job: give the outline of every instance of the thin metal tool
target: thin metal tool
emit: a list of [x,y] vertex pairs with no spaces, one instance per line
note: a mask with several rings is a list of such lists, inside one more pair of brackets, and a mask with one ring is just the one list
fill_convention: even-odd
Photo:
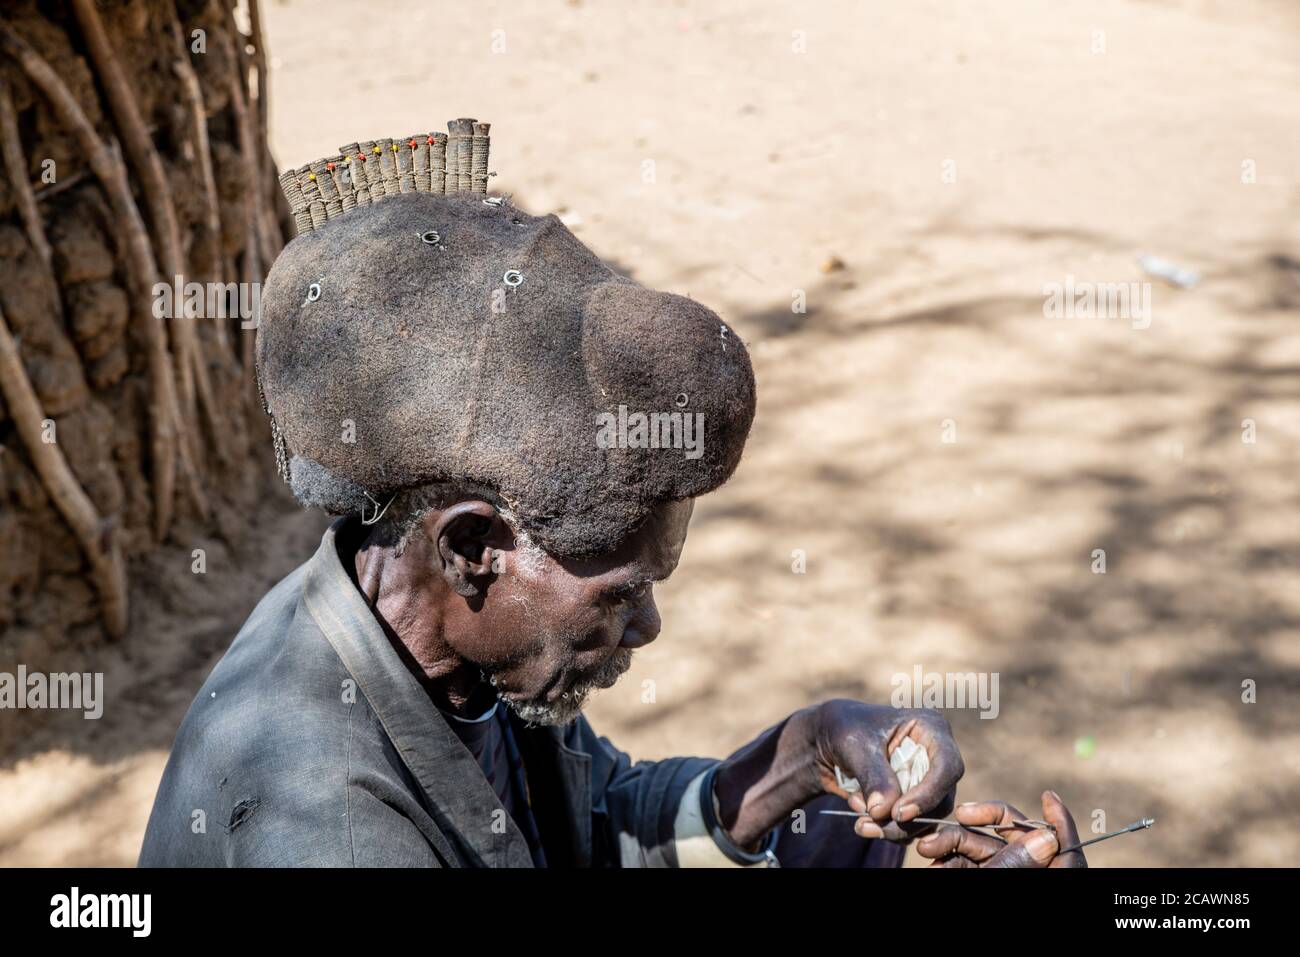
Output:
[[[986,825],[971,825],[970,828],[985,828],[993,830],[1036,829],[1048,829],[1055,830],[1054,826],[1046,822],[1034,820],[1014,821],[1008,824]],[[969,827],[956,821],[919,817],[905,823],[931,824],[939,826]],[[838,810],[820,810],[819,814],[839,816],[848,816],[857,818],[870,817],[869,813]]]
[[[972,829],[984,828],[996,831],[1024,828],[1031,829],[1049,829],[1055,831],[1055,827],[1049,823],[1035,820],[1014,821],[1004,825],[964,825],[959,822],[928,818],[914,818],[910,823],[932,824],[938,826],[954,826]],[[1090,845],[1124,834],[1152,827],[1156,821],[1151,818],[1144,818],[1139,821],[1118,830],[1063,848],[1056,853],[1060,854],[1069,853]],[[865,812],[858,812],[839,810],[820,810],[819,814],[860,818],[871,816]]]
[[[1034,830],[1047,829],[1055,831],[1055,827],[1048,822],[1036,820],[1014,820],[1008,824],[970,825],[969,827],[976,828],[982,827],[993,830],[1029,829]],[[967,827],[959,822],[940,819],[924,818],[918,817],[907,823],[913,823],[932,824],[942,826],[954,826]]]
[[1071,846],[1060,850],[1057,854],[1062,854],[1080,849],[1086,846],[1124,834],[1154,826],[1155,820],[1150,818],[1144,818],[1123,828]]

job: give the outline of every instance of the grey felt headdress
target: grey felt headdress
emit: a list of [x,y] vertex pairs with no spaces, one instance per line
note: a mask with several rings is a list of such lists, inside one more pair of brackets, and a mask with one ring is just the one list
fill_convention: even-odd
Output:
[[349,144],[335,157],[317,161],[280,177],[300,232],[275,262],[265,286],[257,344],[258,373],[283,475],[303,502],[345,515],[362,502],[380,503],[401,489],[432,482],[459,482],[496,492],[538,542],[558,556],[579,557],[612,549],[660,502],[698,496],[722,484],[738,464],[754,413],[755,385],[747,352],[733,330],[710,310],[686,297],[649,290],[608,268],[554,216],[532,217],[502,198],[488,198],[488,124],[464,118],[449,123],[450,132]]

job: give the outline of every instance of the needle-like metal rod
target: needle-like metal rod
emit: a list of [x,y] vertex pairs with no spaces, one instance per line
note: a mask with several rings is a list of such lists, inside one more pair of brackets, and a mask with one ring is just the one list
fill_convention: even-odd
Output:
[[976,828],[985,828],[993,830],[1029,829],[1046,829],[1055,830],[1054,826],[1044,821],[1032,820],[1014,820],[1007,824],[971,825],[965,825],[961,822],[919,817],[912,819],[911,823],[932,824],[942,826],[956,826]]
[[1123,828],[1071,846],[1061,850],[1057,853],[1061,854],[1078,850],[1086,846],[1124,834],[1151,827],[1156,823],[1154,819],[1145,818]]
[[[1057,854],[1062,854],[1075,851],[1087,846],[1124,834],[1152,827],[1156,820],[1149,818],[1144,818],[1139,821],[1118,830],[1061,849]],[[1007,830],[1023,828],[1034,829],[1048,829],[1055,830],[1054,826],[1046,822],[1034,820],[1025,820],[997,825],[969,825],[971,829],[983,827],[992,830]],[[939,819],[917,817],[908,823],[932,824],[938,826],[946,826],[969,827],[958,822]],[[846,810],[819,810],[822,815],[847,816],[857,818],[870,817],[866,812],[857,812]]]
[[[1032,829],[1054,829],[1052,825],[1045,822],[1033,820],[1015,821],[1008,824],[984,825],[971,825],[972,828],[981,827],[993,830]],[[931,824],[939,826],[960,827],[967,826],[955,821],[919,817],[905,823]],[[820,810],[820,814],[861,818],[870,816],[865,812],[858,812],[839,810]]]

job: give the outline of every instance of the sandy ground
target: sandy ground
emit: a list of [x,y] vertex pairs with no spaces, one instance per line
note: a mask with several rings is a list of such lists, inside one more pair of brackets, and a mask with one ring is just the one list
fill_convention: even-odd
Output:
[[[302,164],[352,139],[407,133],[468,114],[493,121],[493,186],[533,212],[561,211],[585,243],[644,283],[693,296],[718,310],[749,343],[759,382],[759,413],[745,460],[730,485],[700,502],[682,567],[660,591],[665,633],[589,711],[598,728],[638,756],[727,752],[794,708],[834,695],[887,702],[896,672],[997,672],[999,716],[950,711],[969,768],[961,798],[1001,797],[1032,811],[1043,787],[1059,790],[1085,827],[1157,817],[1157,829],[1096,848],[1094,865],[1293,865],[1300,856],[1300,512],[1295,483],[1300,442],[1300,169],[1300,11],[1285,0],[911,3],[429,4],[269,3],[264,10],[273,61],[272,143],[282,165]],[[320,521],[280,511],[228,569],[206,576],[211,593],[151,608],[108,668],[118,695],[94,730],[47,728],[0,768],[0,864],[132,863],[170,738],[198,684],[267,584],[309,555]],[[1045,318],[1045,283],[1140,283],[1139,254],[1153,253],[1202,273],[1194,289],[1153,284],[1149,329],[1124,319]],[[1106,550],[1106,574],[1093,573],[1094,549]],[[1245,680],[1256,682],[1257,703],[1242,702]]]
[[[174,734],[199,687],[262,595],[314,551],[329,518],[299,510],[286,493],[274,490],[255,517],[254,533],[235,550],[215,539],[197,538],[191,546],[162,548],[132,573],[132,633],[94,663],[104,674],[105,704],[102,718],[87,721],[79,712],[47,712],[28,738],[0,764],[0,866],[133,866]],[[206,556],[206,574],[193,574],[192,548],[202,548]]]

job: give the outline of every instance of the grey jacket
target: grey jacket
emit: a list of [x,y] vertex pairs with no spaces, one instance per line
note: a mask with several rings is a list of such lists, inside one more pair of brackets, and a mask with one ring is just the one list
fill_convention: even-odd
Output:
[[[341,520],[327,531],[315,556],[283,580],[262,600],[204,684],[178,732],[154,805],[138,862],[145,866],[533,866],[526,839],[500,803],[472,757],[402,661],[346,571],[335,547]],[[716,761],[685,757],[633,763],[580,718],[561,728],[513,726],[527,772],[528,789],[549,866],[676,866],[675,822],[687,787]]]

